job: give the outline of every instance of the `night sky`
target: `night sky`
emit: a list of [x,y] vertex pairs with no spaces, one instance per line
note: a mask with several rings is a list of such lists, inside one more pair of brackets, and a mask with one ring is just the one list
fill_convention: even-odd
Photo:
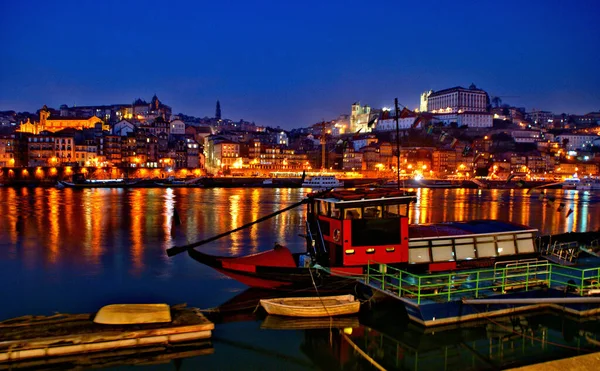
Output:
[[356,101],[375,107],[391,106],[396,96],[403,105],[416,109],[422,91],[475,84],[493,96],[500,96],[504,103],[527,108],[579,114],[600,110],[600,1],[591,0],[449,1],[202,1],[93,1],[36,1],[0,0],[0,46],[0,110],[35,111],[45,104],[57,108],[62,104],[73,105],[127,104],[139,97],[149,102],[154,93],[176,113],[214,117],[216,100],[220,100],[224,118],[253,121],[258,124],[286,128],[305,127],[319,121],[335,119],[340,113],[349,114],[351,104]]

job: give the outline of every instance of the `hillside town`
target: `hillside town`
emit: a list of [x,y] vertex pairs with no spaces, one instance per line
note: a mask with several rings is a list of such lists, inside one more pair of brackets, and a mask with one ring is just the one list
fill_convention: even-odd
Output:
[[268,127],[245,121],[233,121],[222,117],[221,104],[217,100],[214,117],[200,118],[172,112],[172,108],[154,95],[149,102],[138,98],[131,103],[114,105],[42,107],[34,113],[9,111],[0,112],[0,175],[5,178],[67,177],[79,172],[91,178],[121,177],[124,172],[140,178],[219,176],[299,176],[303,173],[332,172],[347,176],[391,179],[420,177],[435,179],[470,179],[479,177],[502,180],[518,177],[531,180],[558,180],[570,177],[598,176],[600,172],[600,111],[578,115],[526,109],[503,103],[501,97],[493,97],[472,83],[468,88],[458,86],[437,91],[428,90],[421,95],[419,107],[374,107],[358,102],[349,105],[349,111],[334,119],[291,130]]

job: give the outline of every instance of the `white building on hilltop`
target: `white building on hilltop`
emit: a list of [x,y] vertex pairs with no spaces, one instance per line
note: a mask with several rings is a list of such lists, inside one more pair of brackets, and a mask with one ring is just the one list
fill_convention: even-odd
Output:
[[467,89],[459,86],[434,92],[430,91],[426,92],[421,95],[420,110],[432,113],[441,121],[447,124],[455,122],[460,126],[465,125],[469,127],[492,127],[493,123],[492,115],[488,111],[489,95],[483,90],[479,89],[473,84]]

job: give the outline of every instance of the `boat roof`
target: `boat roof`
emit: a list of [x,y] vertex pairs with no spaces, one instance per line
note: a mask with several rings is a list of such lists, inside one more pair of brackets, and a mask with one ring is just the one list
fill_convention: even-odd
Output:
[[510,222],[490,220],[475,220],[473,221],[451,222],[438,223],[419,225],[414,224],[409,226],[409,235],[412,240],[422,238],[467,236],[477,234],[496,234],[522,232],[528,231],[537,233],[537,229],[524,225]]
[[382,189],[358,189],[354,190],[350,190],[330,191],[323,194],[317,194],[316,200],[339,204],[344,203],[344,204],[365,202],[380,201],[382,200],[387,202],[394,201],[402,201],[402,203],[407,203],[412,201],[416,201],[416,193],[402,190]]

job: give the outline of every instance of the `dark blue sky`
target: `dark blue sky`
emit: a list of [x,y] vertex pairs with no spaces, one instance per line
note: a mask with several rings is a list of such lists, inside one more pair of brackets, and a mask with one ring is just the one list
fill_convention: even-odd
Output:
[[149,101],[154,93],[176,113],[181,112],[201,117],[214,116],[216,99],[220,100],[224,117],[286,128],[302,127],[349,112],[351,104],[356,101],[375,107],[391,106],[395,97],[411,108],[417,107],[420,92],[474,83],[492,96],[502,96],[504,102],[528,108],[580,114],[600,110],[600,1],[525,0],[515,1],[247,1],[161,1],[0,1],[2,17],[0,71],[0,110],[34,111],[42,106],[130,103],[139,96]]

